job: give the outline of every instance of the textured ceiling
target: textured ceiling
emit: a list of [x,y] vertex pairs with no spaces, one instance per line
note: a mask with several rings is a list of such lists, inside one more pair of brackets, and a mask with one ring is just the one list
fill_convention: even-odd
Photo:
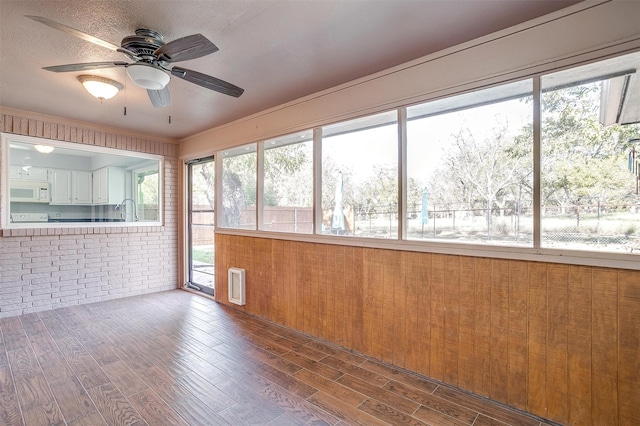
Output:
[[[574,4],[576,0],[431,0],[203,1],[116,0],[106,1],[67,0],[17,1],[0,0],[0,106],[63,117],[148,134],[179,139],[307,95],[517,24]],[[221,50],[208,56],[175,64],[226,80],[246,90],[240,98],[229,97],[173,77],[169,85],[173,104],[166,108],[153,108],[144,89],[132,85],[123,68],[95,70],[90,73],[115,79],[126,86],[117,96],[101,103],[84,91],[76,76],[87,72],[53,73],[41,69],[46,66],[97,61],[128,61],[125,56],[28,19],[24,15],[42,16],[118,45],[123,37],[133,34],[136,28],[150,28],[162,33],[166,41],[201,32]]]

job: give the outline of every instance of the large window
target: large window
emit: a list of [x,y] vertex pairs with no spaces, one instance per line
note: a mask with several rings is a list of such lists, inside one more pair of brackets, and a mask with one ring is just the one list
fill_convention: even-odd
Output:
[[259,230],[312,233],[322,238],[363,237],[398,242],[397,248],[447,241],[446,250],[457,250],[464,245],[493,246],[496,253],[507,253],[506,247],[519,247],[521,252],[555,256],[560,250],[603,252],[640,253],[640,75],[640,52],[527,79],[507,83],[353,120],[338,123],[225,151],[222,155],[223,225],[230,228],[256,229],[256,218],[261,218]]
[[2,140],[3,228],[43,227],[155,225],[161,224],[162,188],[162,157],[155,155],[9,134],[2,134]]
[[222,153],[222,214],[219,226],[227,228],[256,229],[256,166],[257,162],[256,149],[256,144],[250,144],[240,147],[227,150]]
[[264,152],[264,175],[263,210],[261,229],[268,231],[275,231],[305,233],[313,233],[313,131],[308,131],[269,140],[263,142]]
[[542,212],[542,246],[551,248],[580,249],[623,252],[640,250],[640,196],[638,192],[638,169],[640,141],[640,85],[635,70],[640,68],[640,53],[628,55],[544,76],[541,81],[543,90],[541,119],[542,149],[542,188],[541,192]]
[[531,245],[533,232],[532,205],[533,147],[532,124],[532,86],[530,80],[414,106],[407,109],[407,239],[432,239],[479,243]]
[[383,238],[398,238],[398,145],[397,112],[386,113],[322,128],[322,220],[321,233],[353,236]]

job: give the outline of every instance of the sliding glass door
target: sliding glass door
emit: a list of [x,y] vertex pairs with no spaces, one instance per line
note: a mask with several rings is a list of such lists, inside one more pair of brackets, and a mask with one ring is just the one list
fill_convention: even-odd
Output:
[[215,278],[215,267],[214,236],[215,224],[214,220],[215,192],[215,169],[213,156],[188,162],[188,185],[189,197],[188,204],[189,248],[188,252],[189,260],[188,287],[214,296]]

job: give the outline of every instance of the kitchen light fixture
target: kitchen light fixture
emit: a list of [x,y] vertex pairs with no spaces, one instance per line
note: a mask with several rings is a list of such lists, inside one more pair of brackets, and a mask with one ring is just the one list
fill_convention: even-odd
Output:
[[169,75],[161,69],[144,63],[135,63],[137,64],[130,65],[126,68],[127,72],[133,83],[140,87],[151,90],[161,90],[169,83],[170,79]]
[[54,149],[54,147],[53,146],[43,145],[35,145],[34,147],[36,151],[46,154],[51,153]]
[[112,98],[123,88],[122,84],[110,79],[98,76],[88,75],[81,75],[77,78],[83,85],[86,90],[93,96],[97,98],[101,101]]

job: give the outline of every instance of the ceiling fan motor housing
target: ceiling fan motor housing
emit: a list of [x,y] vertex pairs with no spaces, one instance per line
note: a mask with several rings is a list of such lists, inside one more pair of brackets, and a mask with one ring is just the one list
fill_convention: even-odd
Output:
[[136,54],[140,60],[136,63],[128,66],[127,71],[128,75],[137,86],[150,90],[162,90],[170,80],[170,76],[164,71],[157,66],[165,65],[154,52],[165,44],[163,36],[154,30],[143,28],[135,30],[136,35],[127,36],[122,40],[121,45],[123,48]]
[[135,31],[136,34],[128,36],[122,39],[121,44],[122,47],[137,54],[143,61],[151,63],[158,59],[154,52],[159,48],[165,45],[163,36],[159,33],[153,30],[142,28]]

